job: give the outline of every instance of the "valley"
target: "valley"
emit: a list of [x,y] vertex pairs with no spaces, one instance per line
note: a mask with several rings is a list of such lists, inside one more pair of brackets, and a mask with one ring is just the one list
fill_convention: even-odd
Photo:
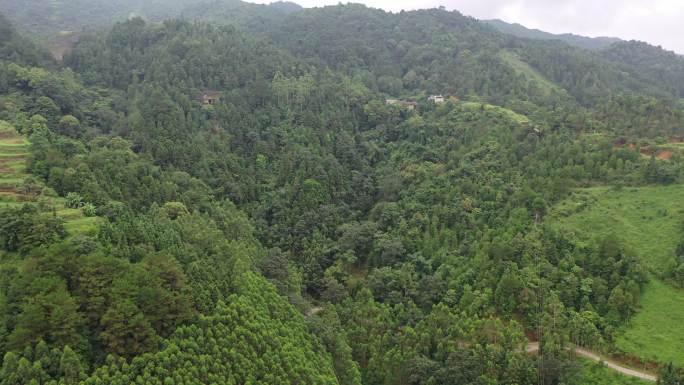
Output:
[[0,385],[296,385],[425,385],[446,384],[547,385],[684,384],[684,86],[684,58],[645,42],[549,33],[499,21],[483,21],[444,7],[393,12],[358,4],[305,7],[289,2],[255,4],[238,1],[146,0],[0,1]]

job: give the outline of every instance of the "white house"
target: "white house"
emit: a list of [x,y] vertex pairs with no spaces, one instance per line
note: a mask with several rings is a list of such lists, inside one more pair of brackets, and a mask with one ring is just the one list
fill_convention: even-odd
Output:
[[432,95],[428,97],[428,101],[430,102],[437,103],[444,103],[445,101],[445,99],[443,95]]

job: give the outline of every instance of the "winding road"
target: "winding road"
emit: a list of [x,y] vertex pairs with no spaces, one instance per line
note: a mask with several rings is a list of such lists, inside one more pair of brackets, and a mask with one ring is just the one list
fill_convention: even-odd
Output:
[[[584,348],[573,346],[566,349],[572,349],[576,354],[580,356],[596,362],[602,362],[607,367],[617,372],[627,376],[633,377],[652,382],[657,382],[657,376],[652,374],[623,366],[613,361],[607,360],[598,354]],[[539,350],[539,342],[529,342],[525,348],[525,352],[530,353],[537,353]],[[316,306],[309,309],[305,314],[309,317],[319,313],[324,308],[320,306]]]
[[[620,373],[625,375],[642,379],[647,381],[656,382],[657,378],[655,375],[622,366],[614,362],[605,359],[599,355],[591,351],[578,347],[574,347],[574,352],[578,355],[597,362],[602,362],[607,367]],[[526,352],[533,353],[539,351],[539,342],[530,342],[526,348]]]

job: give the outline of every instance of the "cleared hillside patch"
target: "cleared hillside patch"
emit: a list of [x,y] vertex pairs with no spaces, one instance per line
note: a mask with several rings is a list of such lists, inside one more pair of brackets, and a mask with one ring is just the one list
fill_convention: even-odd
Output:
[[626,187],[621,189],[604,187],[598,187],[575,190],[572,196],[552,209],[548,221],[569,235],[584,243],[613,234],[620,239],[639,255],[649,268],[656,272],[661,272],[664,265],[673,254],[681,231],[681,223],[684,218],[684,185],[672,185],[670,186],[653,186],[636,188]]
[[642,308],[630,321],[629,327],[622,332],[616,342],[617,347],[621,350],[637,356],[647,361],[672,362],[680,367],[684,365],[684,293],[679,289],[674,288],[660,281],[654,279],[648,285],[642,298]]
[[478,110],[483,109],[487,111],[492,111],[499,114],[520,124],[525,124],[530,123],[529,118],[523,115],[519,114],[512,110],[502,107],[490,104],[485,103],[473,102],[464,102],[460,104],[465,108],[472,110]]
[[[684,216],[684,185],[671,185],[621,189],[602,187],[575,190],[571,197],[557,205],[552,209],[547,221],[566,235],[586,244],[613,233],[636,253],[655,275],[660,275],[673,254],[681,233],[682,220]],[[653,277],[651,282],[645,289],[641,302],[641,308],[619,334],[616,343],[618,349],[630,355],[646,360],[664,362],[672,361],[684,367],[684,291],[668,285]]]
[[505,62],[512,66],[515,71],[536,83],[544,92],[551,93],[552,91],[561,92],[565,92],[563,89],[545,77],[527,63],[523,61],[514,53],[510,51],[502,50],[500,56]]

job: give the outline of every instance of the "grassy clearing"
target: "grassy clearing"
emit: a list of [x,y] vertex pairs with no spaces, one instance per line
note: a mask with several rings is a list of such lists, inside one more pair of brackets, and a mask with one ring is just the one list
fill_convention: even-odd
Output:
[[67,219],[65,222],[65,228],[67,232],[70,236],[83,235],[95,235],[101,223],[101,218],[97,217],[85,217],[81,216],[80,218],[72,219]]
[[579,372],[571,383],[579,385],[591,384],[594,385],[639,385],[654,384],[650,382],[620,374],[596,362],[584,359],[581,359],[577,361],[580,365]]
[[472,109],[479,109],[483,108],[488,111],[493,111],[503,115],[510,119],[515,121],[520,124],[530,123],[529,119],[525,116],[517,113],[509,109],[502,107],[494,105],[484,103],[472,102],[464,102],[460,104],[465,108]]
[[520,59],[515,53],[505,50],[500,53],[500,57],[507,63],[513,67],[515,71],[525,76],[529,79],[535,82],[547,93],[552,93],[550,91],[565,92],[563,89],[542,75],[535,69],[525,62]]
[[650,361],[671,362],[679,366],[684,366],[684,293],[680,290],[665,284],[657,280],[652,280],[644,293],[642,300],[642,308],[630,322],[630,324],[618,338],[616,344],[619,349]]
[[[665,264],[672,256],[681,232],[682,221],[684,217],[684,185],[672,185],[617,189],[604,187],[577,190],[572,196],[552,209],[548,219],[549,223],[582,243],[587,243],[610,234],[616,235],[638,255],[651,270],[657,274],[663,271]],[[670,286],[654,278],[645,290],[641,302],[642,308],[618,336],[616,346],[622,351],[643,359],[664,362],[672,361],[684,367],[684,291]]]
[[663,148],[676,149],[684,150],[684,142],[680,142],[676,143],[670,143],[658,145],[659,148]]
[[596,239],[613,233],[640,256],[650,269],[659,273],[665,263],[673,254],[681,232],[681,224],[684,219],[684,185],[672,185],[635,188],[625,188],[619,189],[600,187],[577,190],[569,198],[552,209],[549,219],[550,223],[581,242],[591,242]]

